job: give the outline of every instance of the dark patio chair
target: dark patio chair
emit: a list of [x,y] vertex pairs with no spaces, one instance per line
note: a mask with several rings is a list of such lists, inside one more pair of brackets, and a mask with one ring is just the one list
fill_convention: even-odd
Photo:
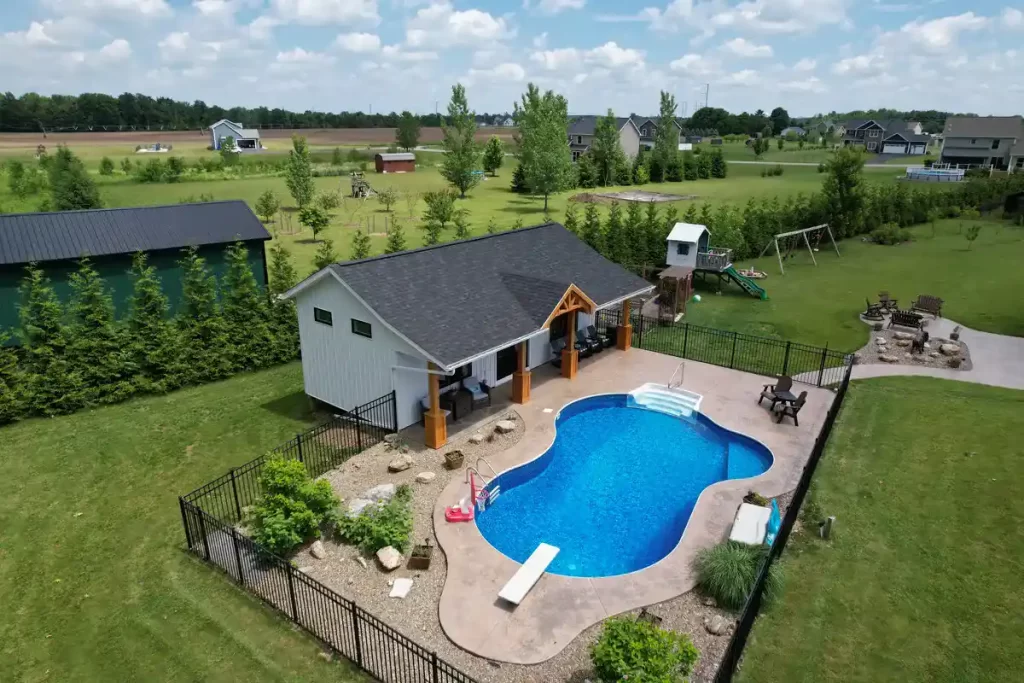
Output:
[[911,311],[921,311],[925,313],[931,314],[934,318],[938,318],[941,314],[943,300],[938,297],[930,295],[919,295],[917,299],[911,306]]
[[594,325],[590,325],[587,327],[588,337],[599,342],[603,348],[609,348],[614,345],[615,341],[611,336],[607,335],[601,334]]
[[784,418],[788,416],[792,418],[795,426],[799,426],[797,415],[805,404],[808,391],[802,391],[795,402],[791,404],[786,404],[782,405],[781,409],[777,411],[779,416],[776,423],[781,423]]
[[881,303],[874,304],[866,299],[866,309],[864,315],[865,318],[871,320],[883,320],[885,309]]
[[565,339],[560,337],[550,342],[550,346],[553,356],[550,362],[554,367],[561,368],[562,352],[566,347]]
[[758,405],[761,405],[762,401],[766,398],[771,401],[771,409],[774,409],[775,405],[781,400],[776,394],[790,391],[793,383],[792,378],[788,376],[781,376],[775,384],[765,384],[758,400]]
[[590,338],[590,337],[585,329],[579,329],[576,334],[577,343],[583,345],[587,350],[588,356],[603,351],[603,347],[600,341]]
[[581,338],[578,332],[574,337],[574,347],[578,353],[580,359],[587,358],[593,355],[594,351],[588,343],[588,342]]
[[474,376],[470,376],[462,380],[462,387],[472,395],[472,406],[474,410],[483,406],[490,406],[491,402],[490,389],[485,382],[481,381]]
[[892,311],[897,309],[898,300],[891,298],[888,291],[883,290],[879,292],[879,305],[886,311]]

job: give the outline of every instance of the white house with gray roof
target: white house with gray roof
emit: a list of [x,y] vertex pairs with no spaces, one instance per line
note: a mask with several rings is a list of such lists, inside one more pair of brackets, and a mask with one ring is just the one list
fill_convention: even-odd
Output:
[[[577,161],[590,147],[593,141],[599,116],[588,115],[571,117],[568,128],[568,139],[573,161]],[[619,133],[620,146],[627,158],[633,160],[639,153],[641,142],[641,133],[635,122],[629,117],[616,117],[616,126]]]
[[210,126],[212,149],[221,150],[222,142],[229,137],[233,138],[237,149],[242,150],[255,150],[262,149],[259,130],[250,128],[245,128],[240,124],[225,119],[221,119]]
[[948,117],[943,132],[943,146],[941,152],[941,162],[962,165],[994,166],[1003,169],[1017,170],[1024,169],[1024,120],[1020,115],[1011,116],[963,117]]

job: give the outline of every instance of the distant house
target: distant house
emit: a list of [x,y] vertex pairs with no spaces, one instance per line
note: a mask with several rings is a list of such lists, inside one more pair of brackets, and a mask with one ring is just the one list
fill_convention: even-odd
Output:
[[379,153],[375,155],[375,167],[377,173],[403,173],[415,171],[415,154],[411,152],[403,152],[401,153]]
[[[655,118],[631,117],[631,119],[638,129],[640,133],[640,146],[646,149],[653,149],[658,127],[658,120]],[[674,119],[673,123],[676,129],[674,144],[678,146],[682,128],[681,123]]]
[[[915,132],[915,127],[903,120],[848,120],[843,126],[844,131],[842,142],[844,146],[862,147],[869,152],[887,154],[925,154],[930,137]],[[917,124],[918,130],[921,124]]]
[[[597,122],[600,117],[589,115],[573,117],[570,121],[568,128],[568,139],[573,161],[578,160],[590,147],[593,141]],[[620,145],[627,158],[635,158],[639,152],[641,138],[639,130],[634,122],[628,117],[616,117],[616,125],[619,132]]]
[[226,119],[221,119],[210,126],[212,145],[213,150],[220,150],[223,141],[229,137],[233,138],[237,148],[241,150],[253,150],[262,149],[259,130],[253,129],[248,129],[237,123],[232,122]]
[[515,123],[513,118],[511,117],[507,117],[500,123],[504,127],[514,127]]
[[250,265],[260,287],[268,282],[264,243],[272,237],[244,201],[228,201],[131,208],[0,215],[0,318],[0,328],[11,330],[18,326],[19,285],[25,274],[25,265],[35,262],[49,277],[59,298],[65,302],[70,296],[70,276],[77,271],[77,260],[87,255],[112,292],[115,306],[120,315],[126,311],[134,286],[134,278],[129,272],[135,251],[148,253],[148,264],[155,267],[173,312],[181,301],[181,249],[194,245],[217,277],[226,271],[225,247],[240,239],[248,248]]
[[803,137],[808,133],[805,129],[799,126],[790,126],[785,128],[780,131],[780,135],[783,137],[787,137],[791,135],[794,135],[798,137]]
[[1024,169],[1024,118],[1018,116],[949,117],[946,121],[942,136],[941,162],[953,164],[974,164],[1012,170]]

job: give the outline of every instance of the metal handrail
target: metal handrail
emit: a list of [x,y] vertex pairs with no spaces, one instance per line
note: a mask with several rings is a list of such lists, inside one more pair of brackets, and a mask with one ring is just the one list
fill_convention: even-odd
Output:
[[491,471],[492,475],[491,479],[496,478],[498,474],[491,464],[482,456],[479,456],[473,468],[482,479],[483,477],[479,470],[479,465],[482,461],[488,468]]
[[666,386],[670,389],[674,388],[673,385],[673,381],[677,373],[680,375],[679,382],[674,385],[675,387],[681,386],[684,381],[684,369],[685,361],[681,361],[670,377],[670,378]]

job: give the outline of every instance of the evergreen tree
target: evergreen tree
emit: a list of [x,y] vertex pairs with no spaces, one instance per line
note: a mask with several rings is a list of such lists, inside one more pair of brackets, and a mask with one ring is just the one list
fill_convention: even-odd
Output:
[[371,249],[371,243],[369,235],[358,229],[353,233],[352,240],[352,251],[351,260],[357,260],[369,258]]
[[580,236],[587,244],[600,253],[604,253],[604,243],[601,223],[596,204],[592,203],[587,203],[584,214],[584,221]]
[[667,238],[671,231],[679,220],[678,215],[678,210],[674,204],[670,204],[665,210],[665,214],[661,222],[662,227],[661,232],[661,254],[659,264],[665,257],[667,246]]
[[424,231],[424,246],[432,246],[440,243],[441,240],[442,228],[441,224],[435,220],[425,220],[421,226]]
[[469,211],[463,208],[460,208],[455,212],[454,221],[455,230],[454,235],[455,239],[461,240],[470,237],[470,232],[468,219]]
[[652,156],[657,158],[659,165],[663,168],[667,168],[671,159],[678,155],[678,149],[679,129],[676,125],[676,112],[677,104],[675,98],[668,92],[660,91],[659,115],[657,127],[655,132]]
[[308,145],[305,137],[293,135],[292,140],[293,148],[289,153],[285,173],[287,186],[298,208],[304,208],[313,200],[315,189],[313,178]]
[[596,168],[597,184],[603,186],[611,185],[614,181],[618,162],[622,152],[619,135],[619,127],[613,111],[608,108],[607,115],[598,117],[595,127],[593,138],[589,152],[593,155],[593,161]]
[[68,327],[68,356],[72,369],[82,380],[84,391],[83,399],[86,404],[118,402],[134,393],[134,387],[129,378],[129,360],[125,349],[124,336],[116,322],[112,297],[103,280],[87,258],[81,258],[77,272],[70,276],[71,297],[68,308],[70,323]]
[[7,345],[10,335],[5,330],[0,330],[0,425],[15,421],[24,414],[25,406],[25,377],[20,367],[15,349]]
[[319,244],[314,256],[314,261],[315,271],[321,270],[340,260],[334,248],[333,240],[327,239],[323,239]]
[[714,217],[715,233],[715,246],[723,248],[732,249],[736,257],[744,255],[746,248],[742,231],[739,225],[739,217],[731,207],[723,204],[718,207]]
[[178,311],[177,322],[181,335],[185,383],[200,383],[222,378],[230,374],[231,368],[226,325],[218,303],[216,281],[194,246],[184,250],[184,255],[179,263],[182,270],[182,300]]
[[83,399],[81,379],[68,362],[68,334],[64,324],[64,311],[48,279],[34,263],[28,266],[20,288],[22,301],[19,313],[21,322],[20,339],[23,348],[29,406],[33,412],[49,415],[70,413],[82,406]]
[[469,108],[464,85],[456,84],[452,89],[452,95],[448,108],[447,122],[442,124],[443,144],[444,152],[440,174],[455,188],[459,190],[460,196],[464,198],[467,192],[478,184],[482,178],[475,173],[480,157],[480,151],[475,141],[476,126],[475,115]]
[[714,178],[726,178],[728,173],[728,166],[721,150],[717,148],[711,155],[712,168],[711,166],[711,176]]
[[270,281],[268,287],[268,312],[271,335],[272,358],[275,363],[289,362],[299,356],[299,339],[296,307],[293,300],[281,297],[297,283],[298,277],[289,253],[283,246],[276,242],[270,247],[270,262],[268,268]]
[[401,224],[397,220],[392,222],[391,230],[388,234],[385,249],[385,254],[391,254],[403,251],[407,248],[405,239],[404,230]]
[[622,218],[621,206],[618,201],[613,200],[609,208],[608,217],[604,227],[604,255],[611,260],[620,264],[626,264],[629,252],[626,243],[626,236]]
[[696,156],[698,178],[703,179],[711,179],[713,159],[712,161],[712,155],[708,154],[703,154],[697,157]]
[[642,265],[646,260],[646,241],[644,235],[644,222],[642,209],[638,202],[629,202],[627,205],[624,226],[624,263],[632,265]]
[[54,210],[59,211],[89,209],[94,209],[102,206],[97,186],[86,170],[81,161],[65,146],[59,146],[57,152],[50,161],[48,170],[50,179],[51,201]]
[[251,268],[248,250],[244,242],[238,241],[226,248],[225,253],[227,268],[222,280],[222,310],[231,364],[234,370],[244,370],[268,366],[274,362],[274,352],[265,295],[260,290]]
[[483,155],[483,164],[484,170],[494,176],[496,176],[496,172],[503,164],[505,152],[503,144],[498,136],[492,135],[486,144]]
[[632,168],[624,153],[616,156],[615,179],[616,184],[621,185],[630,185],[632,182]]
[[646,254],[646,262],[655,265],[664,263],[666,252],[666,240],[667,235],[663,234],[663,222],[658,212],[657,204],[653,202],[647,202],[643,231],[645,241],[644,250]]
[[698,216],[698,210],[696,204],[691,202],[688,206],[686,211],[684,215],[683,222],[691,224],[698,224],[699,221]]
[[528,189],[526,183],[525,171],[523,167],[522,163],[518,163],[513,173],[511,184],[511,191],[518,194],[524,194],[528,193]]
[[666,181],[671,182],[681,182],[684,178],[684,171],[685,155],[692,155],[692,153],[688,152],[682,155],[678,153],[669,158],[664,172]]
[[104,156],[101,160],[99,167],[99,171],[100,175],[109,176],[113,175],[114,171],[114,164],[112,160],[108,157]]
[[576,202],[570,201],[567,206],[563,223],[565,228],[574,234],[579,234],[580,230],[578,211]]
[[711,231],[713,227],[713,218],[710,205],[706,202],[701,205],[701,208],[699,218],[696,222],[705,226]]
[[491,217],[488,222],[487,229],[488,234],[496,234],[500,232],[500,228],[497,223],[495,219]]
[[135,279],[126,325],[126,351],[132,370],[132,382],[138,390],[146,392],[159,392],[175,388],[182,383],[181,373],[183,369],[177,360],[180,348],[178,331],[167,318],[169,305],[154,267],[147,265],[144,252],[137,252],[133,258],[132,273]]
[[687,152],[683,156],[683,179],[689,181],[697,180],[699,175],[698,173],[697,160],[694,154]]
[[593,159],[592,155],[588,152],[579,157],[577,164],[577,186],[581,188],[587,189],[596,187],[598,180],[598,171]]

